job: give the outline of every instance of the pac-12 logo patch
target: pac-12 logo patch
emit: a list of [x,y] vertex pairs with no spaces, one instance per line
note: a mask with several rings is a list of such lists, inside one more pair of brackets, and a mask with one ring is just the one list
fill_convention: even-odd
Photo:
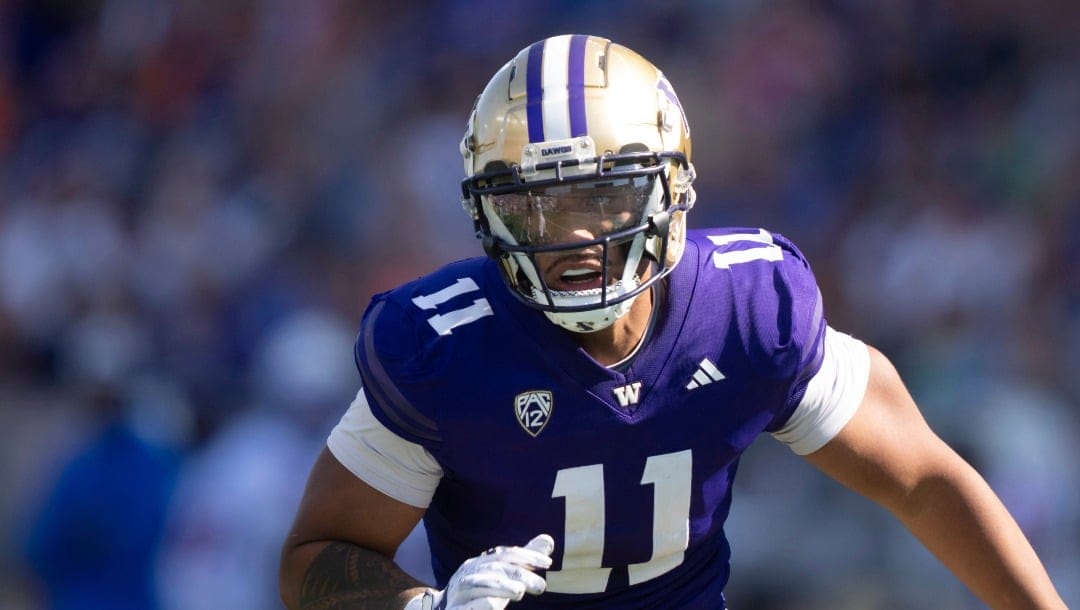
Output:
[[545,390],[533,390],[518,394],[515,398],[515,412],[519,423],[526,432],[535,437],[542,431],[549,421],[553,403],[552,392]]

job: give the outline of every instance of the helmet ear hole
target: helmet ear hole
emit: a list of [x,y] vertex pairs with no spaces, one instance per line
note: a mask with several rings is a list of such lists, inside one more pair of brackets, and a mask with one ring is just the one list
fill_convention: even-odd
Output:
[[638,142],[634,142],[622,145],[617,153],[621,154],[642,153],[647,153],[651,151],[646,144]]
[[482,172],[487,173],[501,172],[509,169],[509,165],[505,161],[501,160],[490,160],[484,167]]

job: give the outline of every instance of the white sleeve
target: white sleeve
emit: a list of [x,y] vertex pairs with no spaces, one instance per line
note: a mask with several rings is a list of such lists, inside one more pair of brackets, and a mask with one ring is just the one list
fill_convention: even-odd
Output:
[[361,389],[347,411],[328,437],[327,446],[336,459],[352,473],[379,491],[397,500],[419,508],[427,508],[443,474],[441,467],[431,454],[422,446],[403,439],[381,424],[372,413],[364,393]]
[[786,444],[798,455],[806,455],[819,449],[838,434],[850,420],[860,405],[868,383],[870,361],[868,348],[863,342],[828,326],[826,330],[823,361],[819,370],[810,380],[803,397],[784,427],[773,433],[774,437]]

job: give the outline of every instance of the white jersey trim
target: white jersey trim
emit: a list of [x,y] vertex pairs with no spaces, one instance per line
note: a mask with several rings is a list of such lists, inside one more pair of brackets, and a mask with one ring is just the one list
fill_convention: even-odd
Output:
[[404,503],[420,508],[428,507],[443,473],[442,468],[430,453],[420,445],[403,439],[384,426],[373,414],[362,388],[340,421],[332,430],[327,440],[328,449],[342,465],[356,476],[382,493]]
[[863,399],[869,380],[870,357],[868,348],[863,342],[848,335],[827,327],[825,336],[824,355],[820,369],[810,380],[804,395],[790,418],[783,428],[773,433],[774,437],[788,445],[795,454],[806,455],[819,449],[835,437],[854,415]]

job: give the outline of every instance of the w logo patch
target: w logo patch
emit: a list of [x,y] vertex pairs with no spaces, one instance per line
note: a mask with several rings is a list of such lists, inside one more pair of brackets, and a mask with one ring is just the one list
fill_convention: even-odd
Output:
[[519,423],[526,432],[535,438],[548,423],[553,405],[553,397],[551,392],[546,390],[535,390],[518,394],[515,398],[515,412]]
[[636,406],[640,399],[640,394],[642,385],[642,381],[636,381],[623,386],[615,387],[613,391],[621,407],[626,408]]

